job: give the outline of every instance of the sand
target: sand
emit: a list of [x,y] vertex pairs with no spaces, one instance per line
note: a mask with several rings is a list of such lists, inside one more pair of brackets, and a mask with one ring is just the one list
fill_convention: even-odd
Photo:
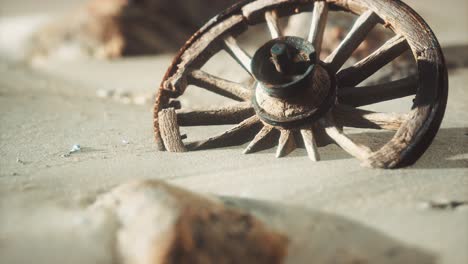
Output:
[[[140,105],[111,98],[101,98],[96,94],[103,90],[124,91],[133,95],[152,95],[173,55],[169,54],[153,57],[127,58],[111,62],[85,61],[55,62],[38,71],[4,58],[0,63],[0,255],[3,263],[107,263],[113,263],[111,228],[104,222],[86,222],[86,207],[93,202],[97,194],[108,191],[111,187],[136,179],[160,179],[191,190],[219,195],[276,202],[342,218],[424,252],[436,263],[468,263],[468,209],[462,206],[452,210],[437,210],[428,208],[428,201],[468,201],[468,68],[459,67],[450,72],[450,92],[447,112],[441,129],[431,147],[418,163],[409,168],[396,170],[374,170],[359,167],[359,162],[337,147],[331,146],[319,149],[324,160],[315,164],[309,161],[304,150],[296,150],[292,156],[278,160],[274,158],[274,149],[251,155],[241,155],[243,146],[181,154],[157,152],[152,137],[152,119],[151,104]],[[468,55],[468,4],[463,0],[447,3],[439,1],[413,1],[407,1],[429,22],[446,51],[456,46],[462,49],[448,58],[449,62]],[[2,15],[18,16],[43,14],[34,8],[23,8],[21,4],[29,1],[1,2]],[[353,138],[360,142],[371,142],[388,138],[391,134],[362,131]],[[407,111],[409,100],[405,99],[374,107],[381,110]],[[191,138],[200,138],[208,133],[213,134],[223,128],[197,128],[189,130]],[[195,93],[187,100],[187,104],[207,104],[205,95]],[[238,74],[240,69],[227,70],[219,65],[211,65],[213,70],[231,76]],[[82,151],[65,157],[74,144],[80,144]],[[358,231],[353,238],[370,239],[371,234]]]

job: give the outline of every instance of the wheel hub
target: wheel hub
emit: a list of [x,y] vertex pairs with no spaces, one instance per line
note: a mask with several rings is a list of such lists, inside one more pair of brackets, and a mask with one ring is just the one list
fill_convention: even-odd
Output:
[[335,83],[333,78],[321,64],[311,43],[301,38],[295,37],[281,37],[265,43],[255,54],[252,60],[252,73],[256,81],[253,103],[255,110],[264,122],[275,126],[290,127],[295,127],[307,124],[317,119],[330,109],[335,99]]

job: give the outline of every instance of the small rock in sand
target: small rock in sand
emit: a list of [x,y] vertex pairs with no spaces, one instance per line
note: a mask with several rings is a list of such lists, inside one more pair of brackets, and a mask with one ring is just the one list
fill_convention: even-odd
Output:
[[74,144],[76,145],[73,145],[70,151],[70,154],[75,153],[81,151],[81,146],[78,144]]
[[71,154],[76,153],[81,151],[81,146],[78,144],[74,144],[76,145],[73,145],[69,152],[65,154],[64,154],[60,156],[66,158],[71,156]]

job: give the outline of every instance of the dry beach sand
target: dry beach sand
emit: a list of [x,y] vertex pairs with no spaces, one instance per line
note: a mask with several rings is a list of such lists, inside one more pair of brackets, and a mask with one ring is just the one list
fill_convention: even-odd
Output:
[[[346,250],[348,244],[358,251],[344,254],[372,255],[373,249],[398,247],[406,250],[414,263],[468,263],[468,206],[450,206],[452,202],[467,202],[468,196],[468,2],[464,0],[444,1],[406,1],[425,18],[438,37],[450,64],[458,66],[450,70],[450,92],[446,116],[437,137],[425,155],[412,167],[396,170],[373,170],[360,167],[358,162],[336,146],[329,146],[320,149],[323,161],[315,163],[309,161],[303,149],[296,150],[291,156],[278,160],[274,158],[274,149],[251,155],[242,155],[243,146],[180,154],[157,152],[153,141],[151,97],[171,60],[172,54],[121,59],[113,61],[92,61],[86,60],[53,62],[38,69],[30,68],[13,60],[18,56],[8,39],[11,21],[26,21],[22,31],[26,34],[31,26],[81,2],[75,0],[66,5],[61,1],[46,0],[38,7],[37,2],[24,0],[10,1],[0,0],[0,47],[2,51],[0,66],[0,263],[114,263],[118,260],[114,248],[115,224],[106,217],[89,211],[97,196],[118,185],[137,179],[159,179],[193,191],[226,196],[241,208],[254,208],[260,218],[267,222],[273,209],[281,216],[280,226],[291,236],[301,238],[304,245],[316,245],[315,250],[294,260],[325,263],[326,250]],[[410,98],[395,102],[376,105],[374,109],[393,111],[408,111]],[[390,134],[370,131],[353,136],[358,142],[373,142],[388,138]],[[240,69],[227,67],[223,63],[208,65],[213,72],[226,76],[243,74]],[[209,104],[215,99],[195,92],[182,102],[186,105]],[[201,138],[223,128],[194,128],[189,130],[190,138]],[[331,234],[312,227],[320,225],[343,226],[346,232]],[[66,155],[74,144],[81,145],[81,151]],[[434,208],[431,201],[448,205],[441,209]],[[268,201],[264,202],[241,200],[232,197]]]

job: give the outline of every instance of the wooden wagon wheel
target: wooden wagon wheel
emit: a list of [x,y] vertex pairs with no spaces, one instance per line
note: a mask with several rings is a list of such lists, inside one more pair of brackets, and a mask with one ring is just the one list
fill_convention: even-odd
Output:
[[[175,152],[240,145],[251,141],[244,153],[250,153],[266,147],[273,139],[278,140],[277,156],[281,157],[291,152],[301,137],[311,159],[316,161],[320,159],[317,147],[333,141],[350,154],[362,161],[363,165],[378,168],[394,168],[413,164],[427,149],[438,130],[445,111],[448,89],[447,73],[442,52],[434,34],[420,16],[401,1],[385,0],[250,0],[241,2],[215,17],[194,35],[181,50],[169,68],[161,84],[154,111],[154,124],[156,140],[160,149]],[[328,11],[347,11],[359,16],[348,34],[337,48],[323,61],[319,60]],[[180,110],[172,99],[183,95],[189,83],[240,102],[232,106],[200,111]],[[254,88],[208,74],[200,69],[219,50],[226,50],[256,81]],[[363,81],[411,48],[419,73],[399,80],[372,86],[357,86]],[[345,63],[374,27],[379,23],[392,30],[395,35],[378,49],[351,67],[342,69]],[[380,148],[374,151],[364,145],[355,143],[343,131],[343,127],[382,129],[396,132],[392,139]],[[236,38],[251,26],[266,22],[273,38],[259,48],[253,57],[237,45]],[[305,39],[283,36],[278,18],[306,11],[312,11],[310,35]],[[203,126],[236,124],[232,129],[206,140],[183,144],[178,126]],[[405,114],[381,113],[362,110],[358,107],[414,95],[412,110]]]

